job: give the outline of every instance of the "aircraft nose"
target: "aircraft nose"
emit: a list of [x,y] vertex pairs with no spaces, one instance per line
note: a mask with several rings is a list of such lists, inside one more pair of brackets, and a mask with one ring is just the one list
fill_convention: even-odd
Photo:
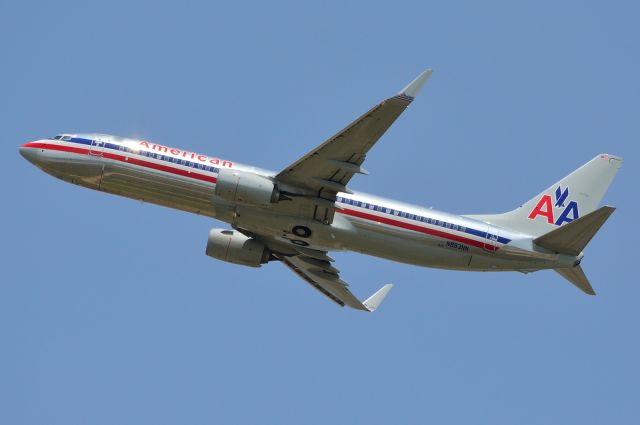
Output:
[[37,142],[29,142],[20,146],[19,149],[20,154],[28,161],[34,164],[37,164],[39,152],[36,146]]

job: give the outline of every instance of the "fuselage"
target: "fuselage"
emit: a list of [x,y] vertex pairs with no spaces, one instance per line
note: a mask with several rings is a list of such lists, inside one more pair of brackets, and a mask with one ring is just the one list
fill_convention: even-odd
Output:
[[516,270],[524,272],[574,266],[581,257],[558,254],[536,247],[531,236],[469,218],[362,193],[338,193],[335,203],[336,214],[330,225],[311,220],[303,224],[313,230],[311,237],[303,240],[286,231],[301,222],[300,218],[285,215],[276,207],[251,207],[234,205],[214,196],[218,174],[224,168],[254,173],[271,178],[275,176],[274,172],[206,155],[144,141],[97,134],[72,134],[25,143],[20,149],[22,155],[44,171],[67,182],[101,191],[218,219],[249,232],[268,233],[283,243],[325,250],[348,250],[415,265],[459,270],[498,271]]

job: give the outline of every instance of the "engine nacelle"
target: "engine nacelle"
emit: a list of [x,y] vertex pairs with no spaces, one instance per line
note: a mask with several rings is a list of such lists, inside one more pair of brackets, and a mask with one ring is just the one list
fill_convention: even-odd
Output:
[[252,173],[222,168],[219,172],[217,179],[215,190],[215,195],[230,202],[249,205],[261,205],[263,206],[278,202],[279,197],[279,191],[273,181],[266,177]]
[[268,262],[270,255],[270,251],[266,248],[264,244],[237,231],[229,229],[211,229],[209,233],[206,249],[206,255],[227,262],[253,267],[259,267],[263,264]]

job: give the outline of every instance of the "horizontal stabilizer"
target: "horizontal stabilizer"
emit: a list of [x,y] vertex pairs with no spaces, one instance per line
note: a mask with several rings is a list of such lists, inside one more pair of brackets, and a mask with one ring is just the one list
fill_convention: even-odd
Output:
[[615,211],[615,207],[604,206],[596,210],[548,233],[534,240],[534,244],[558,253],[573,255],[579,255],[608,218]]
[[588,279],[584,273],[581,267],[579,265],[571,268],[565,268],[555,269],[555,271],[585,293],[591,295],[596,295],[595,292],[590,284]]

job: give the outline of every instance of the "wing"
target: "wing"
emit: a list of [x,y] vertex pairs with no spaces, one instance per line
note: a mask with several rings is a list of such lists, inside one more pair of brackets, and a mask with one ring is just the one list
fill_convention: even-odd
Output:
[[[315,202],[321,207],[330,209],[338,191],[351,193],[346,186],[355,173],[368,174],[361,166],[368,152],[391,125],[409,105],[432,73],[432,69],[427,69],[395,96],[381,102],[328,140],[282,171],[276,177],[277,181],[292,189],[293,195],[302,193],[315,197]],[[320,221],[331,222],[326,218],[334,216],[332,212],[313,216]]]
[[339,278],[339,271],[331,265],[330,259],[325,253],[320,251],[306,250],[307,252],[292,256],[277,256],[280,260],[300,277],[331,300],[341,306],[348,306],[357,309],[372,312],[380,305],[386,295],[392,287],[392,284],[387,284],[362,303],[348,288],[348,284]]

